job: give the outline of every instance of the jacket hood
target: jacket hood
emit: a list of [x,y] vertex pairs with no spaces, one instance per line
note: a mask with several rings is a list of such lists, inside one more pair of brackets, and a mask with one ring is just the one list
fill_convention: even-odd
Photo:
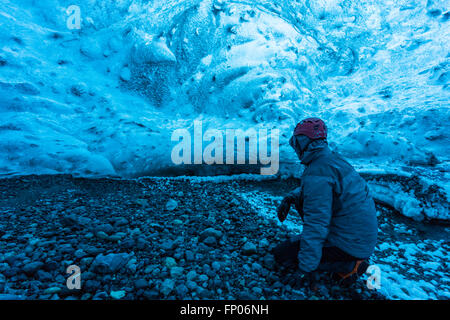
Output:
[[311,142],[307,148],[303,153],[300,158],[302,164],[307,165],[308,165],[314,160],[322,154],[331,152],[326,141],[324,140],[316,140],[312,142]]

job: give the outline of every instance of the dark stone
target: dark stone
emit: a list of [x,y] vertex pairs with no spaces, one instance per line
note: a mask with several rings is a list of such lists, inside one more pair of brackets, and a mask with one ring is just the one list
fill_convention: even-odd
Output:
[[96,257],[92,263],[91,267],[94,272],[104,274],[110,273],[114,273],[120,270],[124,266],[125,266],[130,259],[132,255],[125,253],[120,253],[116,254],[113,253],[106,255],[101,254]]
[[206,238],[205,238],[203,242],[205,244],[209,246],[215,246],[217,245],[217,241],[215,237],[211,236],[210,236]]
[[41,281],[45,282],[50,281],[53,279],[52,275],[48,272],[42,270],[38,270],[36,274],[37,274],[37,278]]
[[191,261],[195,260],[195,258],[193,252],[189,250],[188,249],[185,253],[186,262],[187,261]]
[[175,290],[177,294],[180,298],[184,298],[188,292],[188,288],[183,284],[181,284],[177,286]]
[[29,276],[33,275],[40,269],[44,266],[44,263],[40,262],[31,262],[33,263],[26,264],[23,268],[23,272]]
[[104,224],[97,226],[95,229],[96,232],[98,232],[102,231],[109,235],[110,234],[114,231],[114,228],[109,224]]
[[95,292],[100,288],[101,284],[99,281],[95,280],[86,280],[83,285],[83,289],[87,291],[88,292]]
[[136,289],[140,289],[147,288],[149,286],[149,282],[147,280],[143,279],[140,279],[136,280],[134,284]]
[[172,250],[176,247],[176,243],[174,241],[170,240],[168,240],[164,241],[161,245],[161,248],[165,250]]
[[249,292],[245,291],[244,291],[240,293],[239,292],[237,299],[238,300],[258,300],[258,298],[253,294]]
[[154,300],[159,298],[159,292],[155,290],[145,290],[143,294],[143,297],[150,300]]

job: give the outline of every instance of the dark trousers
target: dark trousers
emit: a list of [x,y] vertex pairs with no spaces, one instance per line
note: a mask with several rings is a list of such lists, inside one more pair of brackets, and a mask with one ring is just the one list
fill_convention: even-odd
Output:
[[[352,256],[337,247],[329,246],[331,247],[323,247],[321,260],[317,270],[323,271],[345,273],[351,272],[355,266],[356,261],[361,259]],[[273,254],[277,263],[288,268],[298,268],[298,255],[300,247],[300,237],[298,236],[282,243],[273,249]]]

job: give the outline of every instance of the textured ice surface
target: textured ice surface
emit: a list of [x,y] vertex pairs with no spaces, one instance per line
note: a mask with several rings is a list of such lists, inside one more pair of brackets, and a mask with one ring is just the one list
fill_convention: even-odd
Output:
[[73,1],[41,0],[2,0],[0,7],[0,175],[39,173],[71,173],[81,175],[103,175],[138,176],[157,173],[173,166],[169,155],[175,143],[170,140],[173,129],[192,128],[194,119],[203,120],[204,129],[247,128],[281,129],[280,159],[282,174],[289,174],[298,169],[295,156],[288,146],[288,140],[296,121],[307,116],[320,116],[328,123],[331,146],[362,168],[368,166],[396,170],[401,167],[419,168],[423,175],[449,189],[449,52],[448,1],[349,1],[327,0],[295,1],[190,1],[98,0],[80,1],[82,22],[80,30],[68,30],[66,9]]

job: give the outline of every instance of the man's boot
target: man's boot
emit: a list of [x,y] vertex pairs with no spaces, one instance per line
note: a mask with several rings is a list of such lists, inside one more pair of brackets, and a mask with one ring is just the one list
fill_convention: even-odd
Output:
[[335,280],[341,285],[345,287],[350,286],[356,283],[357,279],[364,274],[367,270],[369,266],[369,263],[365,260],[357,260],[354,267],[352,271],[348,273],[333,273],[332,277]]

